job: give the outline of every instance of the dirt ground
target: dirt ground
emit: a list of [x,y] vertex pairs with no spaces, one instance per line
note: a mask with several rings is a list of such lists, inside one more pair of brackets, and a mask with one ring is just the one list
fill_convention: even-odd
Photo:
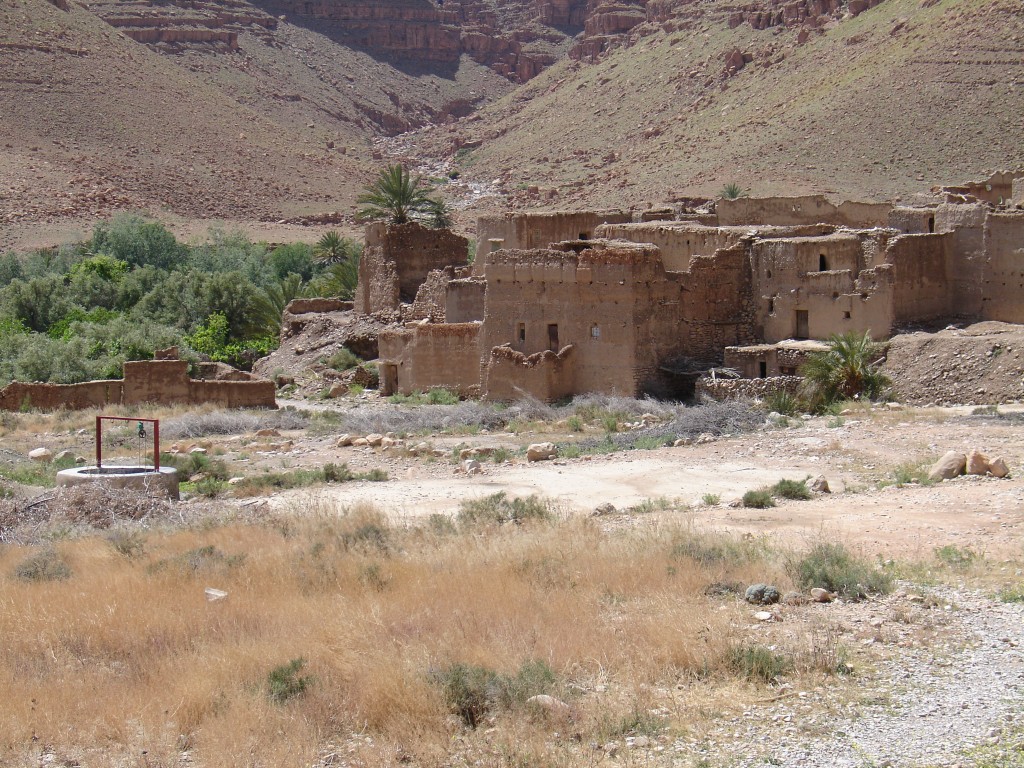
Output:
[[[862,547],[867,553],[888,556],[927,554],[942,545],[970,546],[991,556],[1019,555],[1024,514],[1024,445],[1011,406],[1000,410],[1010,418],[973,417],[967,408],[864,412],[860,415],[792,420],[787,428],[769,428],[754,434],[720,438],[703,444],[529,463],[522,456],[500,464],[482,460],[480,474],[466,474],[447,459],[431,461],[410,457],[390,457],[376,448],[334,448],[330,437],[297,442],[292,465],[342,460],[356,470],[385,469],[391,479],[385,483],[353,483],[282,492],[269,498],[272,508],[300,509],[321,495],[345,504],[370,501],[400,519],[456,513],[460,501],[503,491],[512,496],[536,494],[555,500],[566,513],[591,514],[598,505],[611,502],[621,514],[607,517],[610,525],[628,515],[627,509],[648,500],[672,509],[651,514],[652,522],[679,518],[716,528],[796,539],[826,530]],[[949,450],[967,451],[974,448],[1005,458],[1012,470],[1010,479],[967,476],[933,485],[893,485],[896,468],[928,463]],[[775,509],[749,509],[732,505],[744,492],[787,478],[799,479],[824,475],[833,491],[806,501],[780,501]],[[500,434],[435,438],[432,445],[447,450],[456,445],[517,447],[541,440],[559,441],[559,435]],[[705,495],[720,496],[719,504],[707,504]]]

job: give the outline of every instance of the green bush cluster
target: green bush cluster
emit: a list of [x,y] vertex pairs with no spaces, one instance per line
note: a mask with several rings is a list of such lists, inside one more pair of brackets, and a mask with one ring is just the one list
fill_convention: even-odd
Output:
[[194,352],[244,368],[276,348],[282,311],[289,301],[301,295],[352,295],[360,247],[341,237],[342,262],[322,263],[314,259],[314,250],[306,244],[285,245],[272,250],[239,234],[213,229],[204,243],[183,245],[159,222],[128,213],[96,225],[89,240],[57,249],[0,255],[0,385],[12,380],[70,383],[92,379],[121,377],[123,361],[153,358],[154,350],[178,344],[187,356]]
[[893,583],[892,576],[865,560],[855,556],[841,543],[819,542],[802,556],[791,559],[787,567],[795,583],[802,589],[823,588],[849,599],[859,599],[869,594],[883,594],[891,591]]
[[459,523],[465,527],[471,527],[479,525],[513,523],[520,524],[530,521],[549,521],[554,517],[547,502],[535,495],[523,498],[509,498],[504,491],[480,498],[462,501],[459,507],[458,517]]
[[514,675],[503,675],[486,667],[456,663],[432,673],[433,682],[440,686],[451,712],[459,716],[467,727],[475,728],[489,713],[501,710],[512,710],[522,705],[532,696],[552,693],[555,689],[557,677],[548,664],[541,660],[530,660],[523,663]]

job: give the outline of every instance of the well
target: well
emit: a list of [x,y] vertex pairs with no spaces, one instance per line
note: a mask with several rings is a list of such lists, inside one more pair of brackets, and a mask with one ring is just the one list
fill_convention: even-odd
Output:
[[56,483],[57,487],[69,487],[101,482],[105,488],[128,489],[147,493],[151,495],[165,495],[173,500],[179,500],[179,479],[176,469],[168,467],[155,468],[150,466],[88,466],[62,470],[57,473]]

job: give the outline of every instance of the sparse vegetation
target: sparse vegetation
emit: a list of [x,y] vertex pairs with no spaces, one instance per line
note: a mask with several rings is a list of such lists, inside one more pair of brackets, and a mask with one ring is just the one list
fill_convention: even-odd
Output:
[[855,556],[841,543],[818,542],[805,555],[791,559],[789,569],[794,582],[804,589],[820,587],[850,599],[858,599],[871,594],[884,594],[892,589],[892,577],[869,562]]
[[800,369],[804,379],[804,393],[815,410],[821,410],[831,404],[844,399],[862,398],[877,399],[891,383],[887,376],[880,371],[880,364],[883,358],[882,347],[871,340],[870,333],[849,332],[845,334],[831,336],[828,341],[829,350],[812,354]]
[[62,581],[71,578],[71,568],[59,551],[52,547],[46,547],[27,557],[18,564],[14,571],[14,575],[21,581],[35,582]]
[[292,660],[286,664],[273,668],[267,677],[267,689],[269,698],[274,702],[280,704],[303,694],[314,680],[309,676],[303,676],[299,674],[305,665],[305,660],[300,657]]
[[734,183],[726,183],[720,192],[721,197],[727,200],[735,200],[747,196],[748,193],[738,184]]
[[762,645],[756,644],[743,644],[729,650],[729,664],[736,673],[749,680],[765,684],[770,684],[775,682],[792,668],[792,660],[784,655]]
[[791,500],[807,500],[812,498],[812,494],[807,485],[806,479],[798,480],[782,479],[772,486],[770,491],[773,496]]
[[536,496],[520,498],[509,498],[503,491],[485,497],[461,502],[459,506],[458,519],[460,524],[465,527],[484,525],[499,525],[507,523],[521,524],[534,521],[541,522],[553,520],[553,513],[548,502]]
[[761,509],[775,507],[776,505],[770,489],[756,489],[745,492],[742,498],[743,507]]

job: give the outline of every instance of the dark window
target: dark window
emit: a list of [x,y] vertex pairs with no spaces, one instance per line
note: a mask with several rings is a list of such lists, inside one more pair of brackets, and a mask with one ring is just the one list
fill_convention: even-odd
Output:
[[587,240],[589,239],[589,235],[585,232],[580,232],[578,238],[580,240]]
[[934,216],[928,218],[928,233],[935,233],[935,220]]
[[519,323],[517,329],[517,338],[520,343],[525,342],[526,336],[526,332],[525,323]]
[[828,271],[827,258],[825,254],[819,254],[819,271]]
[[846,319],[851,319],[851,312],[849,311],[844,311],[843,315],[845,320]]
[[548,324],[548,346],[551,351],[557,352],[559,349],[558,328],[557,324]]
[[764,361],[759,361],[759,378],[767,378],[767,363]]

